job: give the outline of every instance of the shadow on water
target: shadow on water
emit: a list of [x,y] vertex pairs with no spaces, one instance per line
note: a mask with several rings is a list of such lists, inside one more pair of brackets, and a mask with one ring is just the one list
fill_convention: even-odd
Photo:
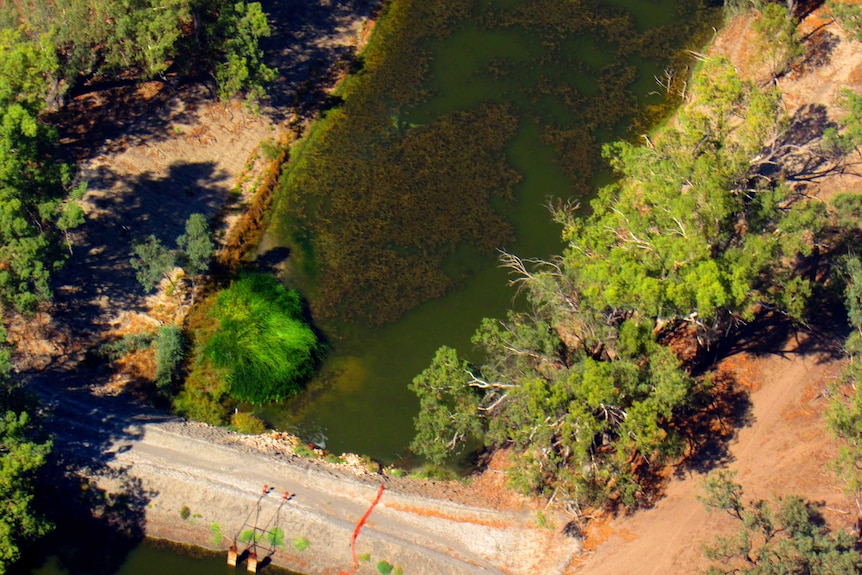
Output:
[[192,213],[199,212],[211,218],[226,198],[226,175],[217,170],[212,162],[176,163],[168,167],[163,174],[144,173],[132,178],[121,178],[108,167],[102,166],[91,175],[90,187],[101,191],[90,200],[94,208],[83,225],[72,233],[75,246],[65,266],[54,277],[55,309],[64,313],[64,319],[77,331],[85,333],[108,319],[100,317],[105,311],[100,303],[109,300],[112,308],[133,311],[142,311],[144,293],[137,281],[130,261],[134,242],[143,240],[152,235],[169,248],[175,247],[176,238],[184,232],[185,222]]

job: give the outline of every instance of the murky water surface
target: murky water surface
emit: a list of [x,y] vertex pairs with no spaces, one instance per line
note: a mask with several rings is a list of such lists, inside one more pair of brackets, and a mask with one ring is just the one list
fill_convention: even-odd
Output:
[[[363,275],[376,260],[365,247],[353,254],[348,248],[360,235],[378,233],[362,227],[363,221],[389,235],[387,219],[359,212],[374,199],[372,190],[389,172],[374,173],[375,162],[391,162],[388,144],[403,152],[402,142],[461,113],[466,122],[482,106],[498,105],[516,118],[517,128],[502,150],[505,164],[520,176],[509,199],[490,197],[494,210],[512,225],[515,240],[498,246],[524,257],[548,257],[561,251],[560,229],[552,223],[546,204],[563,199],[588,204],[589,191],[610,178],[598,151],[603,143],[632,135],[632,121],[643,129],[665,111],[666,98],[656,79],[669,65],[685,67],[685,62],[668,63],[680,47],[694,46],[706,12],[698,2],[683,0],[611,0],[581,3],[535,0],[468,1],[470,16],[451,22],[450,33],[426,38],[416,50],[430,55],[420,89],[428,97],[406,105],[392,96],[380,133],[339,161],[330,143],[351,129],[351,115],[374,127],[368,105],[359,111],[350,107],[351,98],[367,98],[375,83],[369,81],[352,86],[346,103],[324,135],[306,145],[296,162],[303,167],[289,174],[261,252],[281,245],[293,249],[285,281],[301,290],[321,312],[316,318],[332,344],[329,356],[307,392],[282,405],[269,406],[257,412],[273,426],[295,431],[335,453],[359,451],[389,464],[407,456],[418,402],[406,386],[429,363],[437,347],[449,345],[470,356],[470,338],[483,317],[504,317],[516,296],[492,251],[479,251],[468,241],[426,252],[426,262],[438,262],[450,285],[444,296],[430,299],[418,289],[384,290],[399,277],[364,283]],[[415,298],[397,321],[380,326],[361,317],[372,306],[388,314],[387,304],[400,297]],[[334,300],[316,306],[327,297],[326,269],[348,276]],[[355,175],[329,184],[327,171],[356,160],[357,153],[366,155],[353,169]],[[460,193],[442,200],[453,205],[475,201],[466,191],[479,184],[466,175]],[[411,239],[402,244],[396,238],[382,248],[405,258],[416,252]],[[357,187],[346,192],[353,210],[336,210],[342,188]],[[410,201],[417,190],[395,187],[391,191]],[[355,271],[339,262],[327,268],[327,259],[355,261]],[[398,62],[384,62],[382,75],[390,74]],[[423,207],[429,218],[439,209],[433,205]],[[349,226],[352,234],[336,235],[340,226]],[[343,252],[333,251],[332,243],[345,246]],[[370,173],[368,185],[359,171]],[[440,279],[431,273],[427,285]]]

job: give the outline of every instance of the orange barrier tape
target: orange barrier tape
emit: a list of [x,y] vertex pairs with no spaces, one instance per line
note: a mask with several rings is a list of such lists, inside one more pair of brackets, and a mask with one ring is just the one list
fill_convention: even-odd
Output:
[[356,554],[356,540],[362,528],[372,512],[380,500],[385,488],[385,484],[381,484],[379,488],[375,499],[357,524],[352,535],[351,546],[353,564],[353,568],[349,571],[341,571],[339,575],[353,575],[358,570],[359,566]]

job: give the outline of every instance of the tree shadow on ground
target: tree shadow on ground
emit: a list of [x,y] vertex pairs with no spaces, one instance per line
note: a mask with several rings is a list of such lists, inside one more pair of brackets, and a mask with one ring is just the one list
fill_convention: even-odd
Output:
[[98,85],[71,95],[61,109],[48,116],[48,121],[57,127],[61,146],[61,154],[68,161],[82,161],[94,155],[95,149],[104,153],[118,153],[130,147],[146,143],[155,144],[174,136],[171,131],[175,124],[192,122],[193,115],[201,106],[215,102],[214,92],[203,84],[191,84],[175,87],[159,80],[141,85],[137,82],[121,82],[108,86]]
[[48,557],[53,557],[69,575],[109,575],[117,572],[131,550],[144,539],[146,525],[145,514],[148,504],[157,493],[147,490],[137,478],[128,475],[127,467],[116,464],[115,455],[126,450],[145,433],[144,424],[173,418],[141,406],[127,397],[97,397],[90,393],[86,383],[98,375],[82,364],[73,370],[61,365],[24,376],[30,380],[29,389],[41,399],[45,415],[43,419],[45,431],[52,435],[53,449],[45,467],[41,470],[37,485],[37,507],[42,514],[56,525],[56,529],[27,554],[20,568],[24,574],[43,565]]
[[675,466],[674,475],[680,477],[694,473],[703,474],[734,461],[729,450],[729,445],[739,429],[754,424],[754,418],[751,412],[751,404],[747,390],[740,387],[734,375],[723,370],[713,375],[711,385],[696,392],[689,406],[679,418],[678,430],[686,442],[686,457]]
[[211,218],[227,196],[226,175],[216,170],[214,162],[171,165],[163,177],[145,173],[133,179],[122,180],[107,167],[101,167],[91,178],[91,187],[100,191],[90,200],[94,210],[89,214],[85,223],[73,233],[74,244],[69,261],[54,277],[55,309],[63,312],[64,319],[74,329],[87,331],[113,318],[102,317],[105,311],[100,304],[110,302],[111,308],[133,311],[142,309],[145,294],[135,278],[135,273],[130,263],[134,243],[153,235],[169,248],[175,247],[176,238],[184,232],[184,225],[190,215],[197,212]]
[[357,39],[347,37],[346,32],[353,22],[374,17],[381,4],[380,0],[289,0],[285,1],[263,0],[262,5],[269,18],[272,35],[261,41],[266,57],[266,64],[279,70],[279,77],[268,90],[271,109],[266,109],[276,122],[284,121],[287,108],[292,108],[300,117],[309,118],[338,103],[327,93],[341,74],[361,67],[361,60],[356,58],[355,47],[351,44]]
[[111,310],[133,311],[142,308],[144,296],[129,262],[133,240],[153,235],[172,248],[190,213],[201,212],[210,217],[223,202],[226,191],[225,178],[212,163],[173,164],[162,177],[147,173],[123,182],[106,167],[95,174],[94,182],[103,193],[92,198],[93,210],[85,224],[75,232],[75,245],[66,268],[55,275],[55,316],[62,321],[59,327],[76,343],[46,367],[33,368],[20,373],[30,389],[40,397],[44,406],[46,431],[54,436],[54,450],[38,487],[46,516],[58,525],[57,533],[47,538],[35,557],[56,556],[69,574],[114,574],[129,553],[144,537],[146,507],[154,496],[117,464],[116,455],[130,448],[145,432],[145,424],[175,419],[145,406],[128,394],[115,397],[93,395],[93,385],[105,383],[110,377],[110,369],[93,347],[102,341]]
[[826,175],[840,168],[840,163],[832,156],[821,149],[820,143],[826,129],[838,127],[828,116],[828,108],[819,104],[809,104],[799,108],[792,117],[786,130],[765,150],[761,153],[761,157],[767,159],[759,168],[759,175],[771,179],[783,176],[789,183],[809,181]]
[[696,375],[711,377],[711,384],[696,391],[689,406],[679,417],[678,430],[687,441],[686,457],[676,466],[675,475],[679,477],[693,473],[703,474],[732,462],[729,445],[739,430],[754,423],[749,390],[741,386],[732,372],[715,368],[723,360],[735,355],[745,353],[755,356],[775,355],[783,357],[804,355],[813,357],[816,362],[834,361],[843,357],[843,342],[847,334],[846,309],[824,297],[809,314],[813,319],[805,326],[798,325],[779,313],[765,313],[750,323],[741,325],[727,334],[712,351],[696,368]]
[[829,64],[835,49],[841,41],[835,33],[820,29],[810,35],[806,40],[806,51],[805,56],[800,65],[800,73],[805,74]]
[[721,341],[714,351],[713,361],[716,363],[722,359],[743,352],[757,356],[776,355],[783,357],[803,355],[816,355],[818,361],[830,361],[840,359],[843,355],[843,343],[849,331],[847,324],[846,311],[843,307],[824,303],[813,310],[809,322],[804,326],[796,323],[779,313],[765,314],[749,324],[741,326]]

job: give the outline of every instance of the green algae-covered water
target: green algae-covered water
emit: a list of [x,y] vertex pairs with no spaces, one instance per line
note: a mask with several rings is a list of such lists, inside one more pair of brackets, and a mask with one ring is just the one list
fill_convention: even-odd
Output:
[[438,346],[449,345],[470,356],[470,337],[483,317],[502,317],[518,301],[505,273],[496,262],[501,248],[523,257],[549,257],[561,251],[560,229],[552,222],[548,206],[568,201],[587,205],[591,192],[611,178],[601,154],[601,145],[620,138],[635,138],[666,115],[675,103],[657,82],[668,69],[680,83],[693,63],[682,54],[682,48],[700,48],[717,14],[698,0],[393,0],[383,12],[369,48],[358,59],[359,72],[345,83],[340,93],[344,104],[327,112],[306,141],[292,151],[259,253],[284,246],[292,250],[283,267],[283,281],[303,292],[330,346],[328,358],[306,392],[283,404],[267,406],[257,412],[275,427],[297,431],[309,441],[322,442],[331,452],[358,451],[390,464],[407,457],[418,402],[406,386],[428,364]]

